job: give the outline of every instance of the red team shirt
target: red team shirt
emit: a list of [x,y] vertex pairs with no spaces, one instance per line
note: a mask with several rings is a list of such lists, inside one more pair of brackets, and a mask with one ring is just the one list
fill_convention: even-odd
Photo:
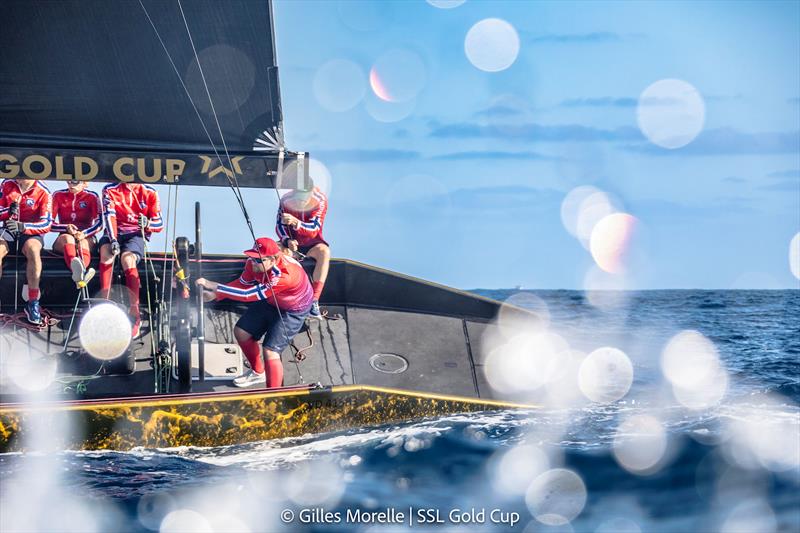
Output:
[[265,273],[254,273],[253,268],[253,259],[247,259],[242,275],[236,280],[228,284],[218,284],[216,300],[229,299],[245,302],[265,300],[271,305],[283,311],[296,312],[304,311],[309,308],[313,300],[313,291],[307,275],[300,264],[295,260],[285,256],[279,256],[275,265]]
[[43,235],[50,231],[52,220],[52,197],[50,192],[40,181],[35,181],[33,186],[27,192],[22,193],[16,181],[8,179],[0,183],[0,222],[8,220],[11,214],[11,204],[16,201],[19,206],[19,215],[18,220],[24,223],[23,235]]
[[58,233],[66,233],[68,223],[74,225],[88,237],[96,235],[103,229],[102,212],[102,206],[99,195],[95,192],[85,189],[75,194],[66,189],[58,191],[53,194],[52,217],[54,222],[51,231]]
[[[327,211],[327,198],[318,188],[314,186],[309,203],[303,210],[295,208],[295,194],[293,190],[281,199],[277,220],[276,231],[282,241],[286,238],[296,240],[299,246],[308,246],[325,242],[322,233],[323,222]],[[281,223],[281,215],[287,212],[301,221],[299,228],[290,227]]]
[[150,225],[145,231],[147,239],[153,233],[160,232],[163,228],[158,195],[153,187],[146,185],[134,183],[120,183],[105,186],[102,193],[103,211],[105,222],[106,237],[115,241],[119,235],[137,234],[141,232],[138,226],[138,218],[141,213],[150,219]]

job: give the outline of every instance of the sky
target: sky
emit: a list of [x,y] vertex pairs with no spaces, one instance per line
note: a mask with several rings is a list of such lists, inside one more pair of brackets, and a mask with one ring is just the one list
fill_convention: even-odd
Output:
[[[324,232],[335,257],[348,258],[463,289],[482,288],[578,289],[591,288],[799,288],[800,266],[790,267],[790,243],[800,250],[800,122],[800,2],[533,2],[409,0],[393,1],[275,1],[274,12],[287,148],[311,152],[314,177],[331,199]],[[204,234],[206,251],[237,252],[248,246],[249,236],[238,220],[208,216]],[[271,191],[247,191],[246,200],[258,233],[273,235],[277,196]],[[233,199],[214,191],[181,191],[183,205],[196,198],[205,200],[206,211],[236,210]],[[180,217],[179,231],[191,235],[190,216]]]

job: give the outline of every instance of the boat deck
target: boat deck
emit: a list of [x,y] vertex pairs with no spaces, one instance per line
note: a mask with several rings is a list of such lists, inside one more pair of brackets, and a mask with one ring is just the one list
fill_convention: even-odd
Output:
[[[310,320],[282,355],[285,386],[319,383],[324,386],[359,384],[475,398],[500,399],[486,381],[483,370],[484,355],[483,336],[501,304],[480,297],[347,260],[334,260],[322,304],[329,317],[324,320]],[[83,399],[153,395],[155,380],[148,320],[143,318],[142,337],[133,341],[127,355],[103,364],[84,352],[74,327],[65,344],[72,306],[63,295],[76,294],[65,274],[43,280],[43,305],[62,320],[37,333],[8,323],[0,327],[0,403],[8,403],[45,386],[48,399]],[[233,328],[245,305],[227,302],[209,304],[205,310],[205,380],[192,382],[192,393],[236,390],[230,380],[244,370],[243,359],[233,337]],[[212,259],[205,267],[212,279],[231,279],[241,271],[242,258]],[[173,373],[168,392],[177,392],[177,373]],[[196,339],[194,340],[193,367],[197,375]],[[119,286],[119,293],[111,297],[124,300],[124,286]],[[305,357],[298,362],[294,356],[298,349]],[[8,293],[7,276],[2,287]],[[54,362],[58,367],[52,380]],[[7,303],[3,311],[8,315]]]

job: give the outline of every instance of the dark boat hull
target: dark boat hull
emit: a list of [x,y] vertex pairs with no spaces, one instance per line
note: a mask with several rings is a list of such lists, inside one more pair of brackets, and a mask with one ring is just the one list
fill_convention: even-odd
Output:
[[487,411],[519,406],[497,402],[361,386],[342,386],[315,390],[308,389],[159,397],[37,406],[8,405],[0,409],[0,453],[29,450],[37,445],[36,428],[62,428],[61,432],[50,433],[45,441],[53,449],[96,450],[126,450],[136,447],[160,448],[182,446],[220,446],[387,424],[457,413]]

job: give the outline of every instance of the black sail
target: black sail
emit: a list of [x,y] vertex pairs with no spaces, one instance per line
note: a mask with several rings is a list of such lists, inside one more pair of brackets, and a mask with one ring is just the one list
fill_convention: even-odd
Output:
[[298,165],[306,176],[305,153],[285,152],[282,159],[282,118],[271,4],[268,0],[39,0],[1,0],[0,12],[3,28],[0,55],[0,178],[31,177],[46,179],[115,180],[226,186],[234,175],[241,186],[271,187],[279,167],[285,171],[285,184],[292,185]]

